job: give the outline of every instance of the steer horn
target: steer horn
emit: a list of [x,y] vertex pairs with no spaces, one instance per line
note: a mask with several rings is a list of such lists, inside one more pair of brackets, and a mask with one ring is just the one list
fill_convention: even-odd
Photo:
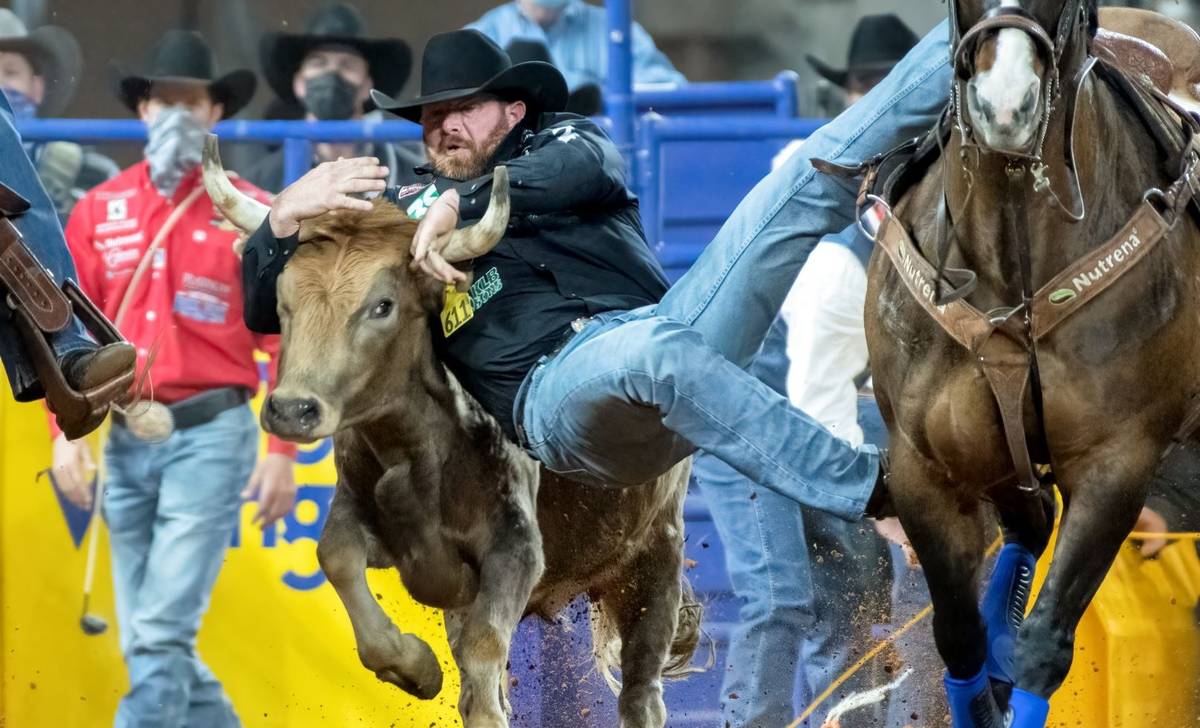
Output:
[[464,261],[479,257],[490,251],[503,237],[508,225],[510,213],[509,181],[507,167],[499,166],[493,170],[492,189],[488,208],[481,220],[474,225],[459,229],[453,232],[442,254],[444,259],[451,263]]
[[209,133],[205,140],[202,159],[203,179],[207,192],[215,207],[220,210],[226,219],[248,236],[256,231],[270,211],[270,207],[237,189],[232,183],[224,170],[219,153],[217,135]]

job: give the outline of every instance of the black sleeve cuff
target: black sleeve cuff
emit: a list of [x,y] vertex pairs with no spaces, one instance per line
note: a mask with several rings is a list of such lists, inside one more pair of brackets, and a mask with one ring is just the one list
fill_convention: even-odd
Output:
[[475,179],[456,183],[451,187],[459,193],[460,200],[459,219],[463,222],[475,222],[482,218],[486,211],[490,200],[491,190],[492,172]]
[[276,282],[284,267],[299,245],[298,233],[283,239],[275,238],[269,226],[269,221],[264,220],[263,224],[248,238],[243,252],[242,269],[243,297],[243,319],[249,329],[258,333],[269,334],[279,333],[280,325],[277,314]]

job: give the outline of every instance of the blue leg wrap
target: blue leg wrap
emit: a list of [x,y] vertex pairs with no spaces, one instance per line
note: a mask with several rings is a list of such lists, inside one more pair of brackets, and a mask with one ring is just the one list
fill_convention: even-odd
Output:
[[986,669],[981,669],[979,673],[972,678],[963,680],[953,678],[947,673],[943,678],[952,720],[952,728],[1004,728],[991,691],[991,685]]
[[1049,705],[1048,701],[1034,694],[1017,688],[1012,693],[1009,705],[1012,717],[1009,728],[1044,728],[1048,719]]
[[987,674],[993,679],[1011,684],[1016,682],[1014,662],[1017,632],[1023,621],[1032,586],[1036,565],[1036,558],[1029,550],[1017,543],[1004,544],[998,556],[981,608],[988,635]]

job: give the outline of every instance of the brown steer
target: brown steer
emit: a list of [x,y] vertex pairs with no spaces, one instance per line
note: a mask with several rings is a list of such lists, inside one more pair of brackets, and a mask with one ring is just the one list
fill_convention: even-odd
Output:
[[[459,708],[467,728],[507,726],[504,674],[511,636],[520,618],[531,613],[549,618],[580,592],[592,598],[596,663],[606,678],[617,665],[622,670],[619,706],[622,727],[664,726],[662,677],[686,674],[699,634],[700,609],[682,576],[683,504],[690,463],[685,460],[657,480],[636,488],[593,489],[553,475],[504,437],[501,429],[435,357],[430,324],[442,306],[443,286],[410,269],[410,245],[417,224],[391,203],[378,201],[371,212],[329,214],[303,224],[302,244],[277,282],[283,364],[278,387],[264,405],[263,428],[281,437],[304,442],[332,435],[339,483],[318,548],[319,563],[348,610],[362,663],[377,676],[420,698],[433,698],[442,688],[442,671],[431,648],[417,636],[400,632],[376,601],[365,578],[366,568],[396,567],[407,590],[418,601],[444,610],[448,637],[463,680]],[[453,260],[480,254],[496,244],[508,223],[508,187],[505,169],[497,167],[490,211],[478,225],[456,232],[446,258]],[[215,155],[215,137],[206,149],[205,180],[215,203],[234,224],[249,232],[259,226],[267,210],[230,186]]]

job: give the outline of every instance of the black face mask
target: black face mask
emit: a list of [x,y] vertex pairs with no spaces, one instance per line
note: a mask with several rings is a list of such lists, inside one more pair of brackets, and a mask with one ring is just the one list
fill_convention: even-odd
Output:
[[336,72],[331,72],[306,80],[305,85],[305,93],[304,104],[307,110],[319,120],[343,120],[350,119],[356,111],[356,98],[358,89]]

